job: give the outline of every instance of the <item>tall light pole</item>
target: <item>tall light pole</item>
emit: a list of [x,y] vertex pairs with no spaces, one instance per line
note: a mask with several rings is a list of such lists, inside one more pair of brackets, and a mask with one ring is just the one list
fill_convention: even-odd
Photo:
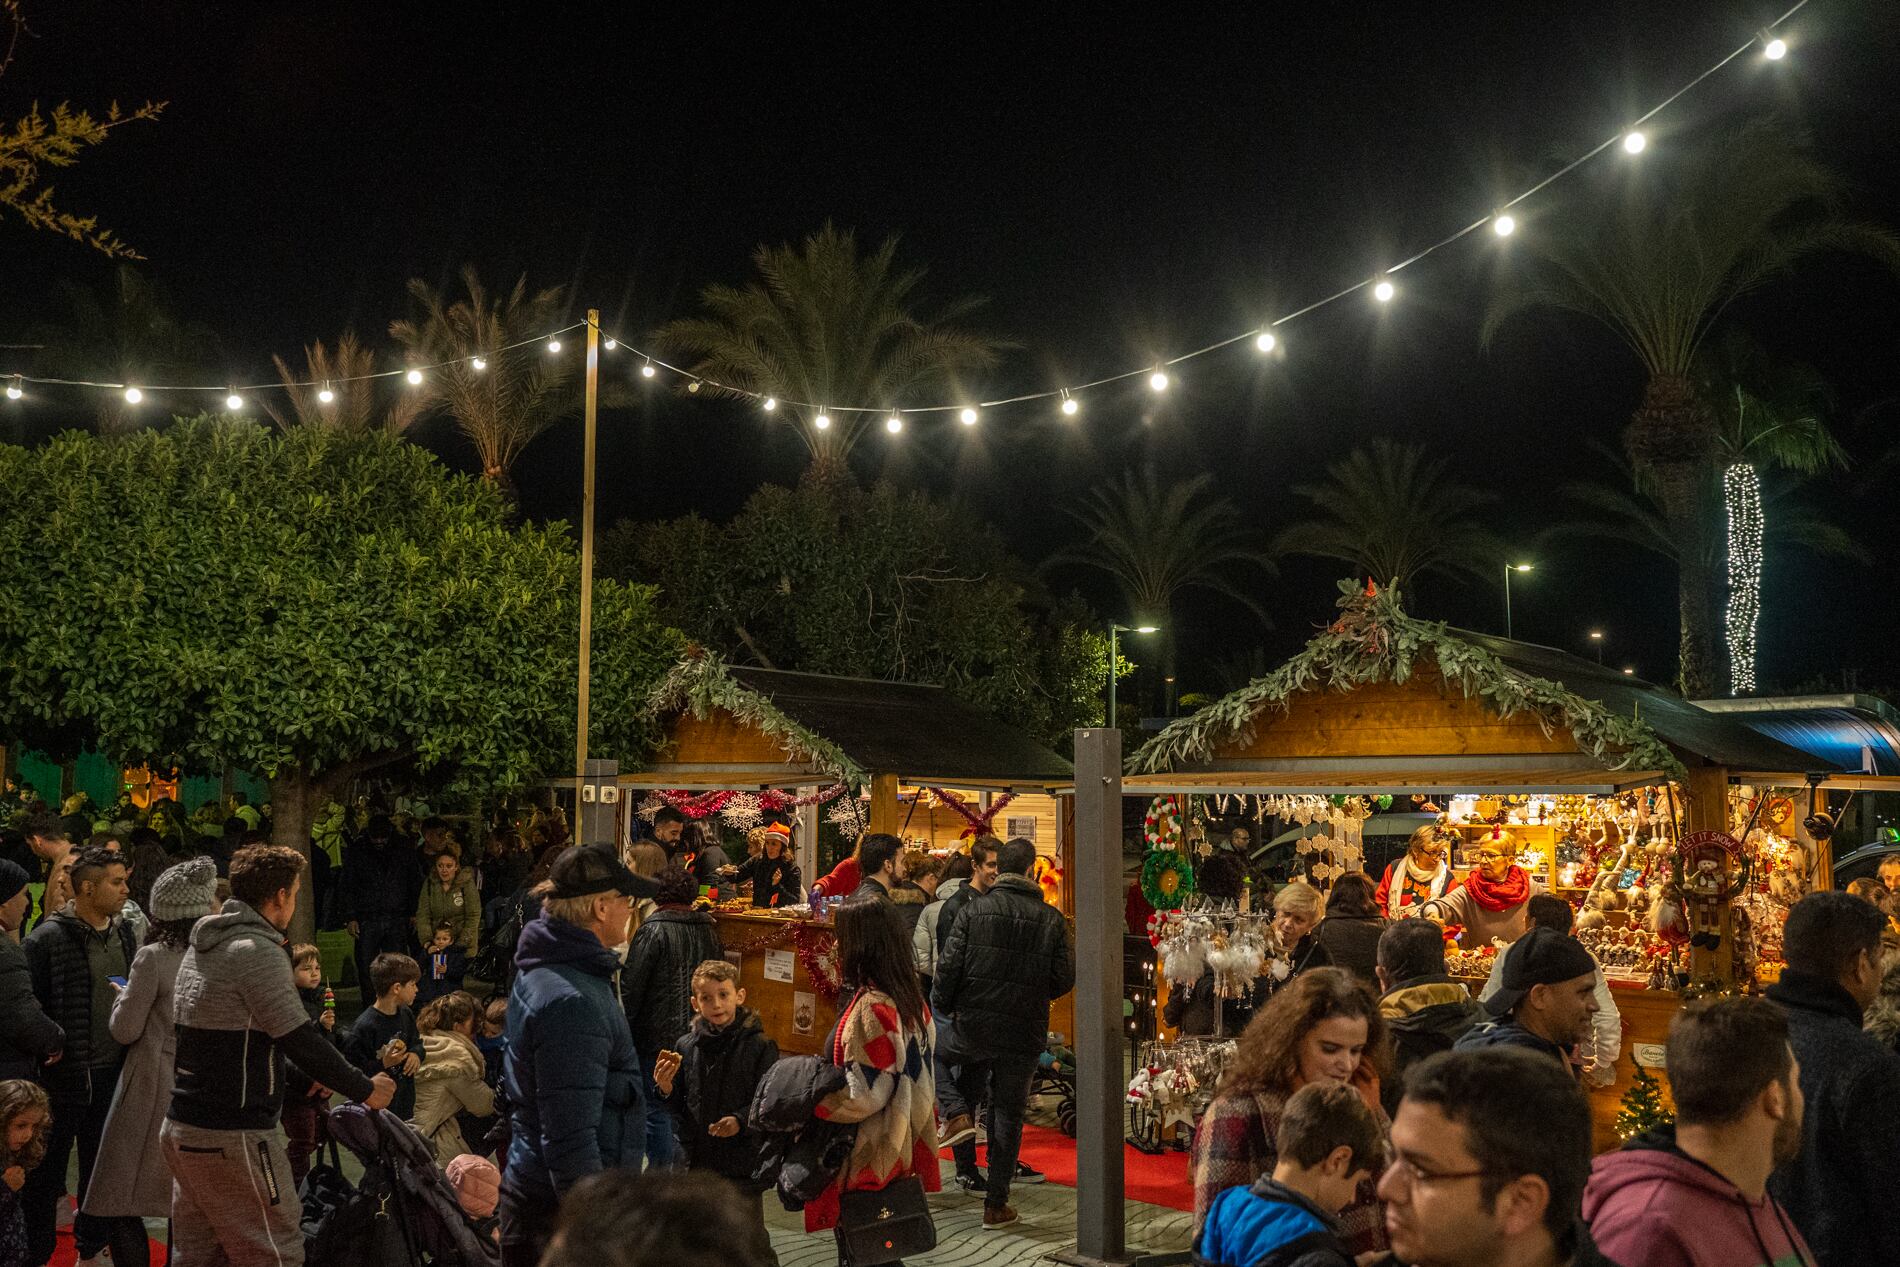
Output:
[[583,500],[581,516],[577,722],[575,753],[575,798],[573,828],[578,841],[582,815],[582,788],[585,781],[588,754],[595,499],[596,435],[599,353],[599,310],[589,309],[586,316],[587,332],[584,405]]
[[1513,573],[1528,573],[1534,570],[1535,565],[1527,563],[1514,564],[1507,562],[1504,566],[1504,590],[1507,639],[1513,638],[1511,587]]
[[1604,633],[1600,630],[1591,630],[1588,635],[1594,646],[1599,665],[1603,665],[1603,657]]
[[1108,695],[1107,727],[1111,729],[1117,729],[1117,684],[1119,657],[1117,635],[1121,632],[1134,632],[1140,634],[1152,634],[1159,631],[1157,626],[1149,625],[1130,627],[1112,623],[1110,628],[1111,650]]

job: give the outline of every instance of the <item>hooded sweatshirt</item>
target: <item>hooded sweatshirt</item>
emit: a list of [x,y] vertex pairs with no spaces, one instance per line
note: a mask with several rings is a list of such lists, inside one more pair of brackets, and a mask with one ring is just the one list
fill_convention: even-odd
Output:
[[1583,1213],[1601,1251],[1625,1267],[1807,1267],[1815,1261],[1795,1226],[1771,1195],[1750,1202],[1731,1181],[1678,1148],[1671,1126],[1635,1138],[1621,1150],[1597,1157],[1584,1195]]
[[285,1056],[301,1073],[355,1101],[367,1100],[374,1088],[369,1078],[351,1066],[308,1015],[296,987],[282,932],[247,903],[229,898],[220,913],[198,920],[177,974],[174,1005],[178,1036],[175,1083],[169,1117],[184,1124],[211,1130],[265,1131],[278,1126],[285,1089]]

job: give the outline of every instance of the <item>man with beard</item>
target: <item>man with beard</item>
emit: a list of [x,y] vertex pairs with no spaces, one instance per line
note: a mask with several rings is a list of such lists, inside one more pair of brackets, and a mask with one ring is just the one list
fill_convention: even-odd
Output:
[[1459,1051],[1499,1046],[1520,1047],[1549,1055],[1574,1075],[1572,1053],[1578,1043],[1589,1036],[1597,1006],[1595,987],[1597,968],[1589,953],[1573,939],[1548,927],[1531,930],[1514,944],[1506,961],[1502,987],[1483,1004],[1496,1020],[1471,1029],[1458,1039],[1453,1050]]
[[1804,1104],[1786,1016],[1767,1000],[1740,997],[1708,1000],[1683,1007],[1671,1024],[1665,1058],[1676,1110],[1676,1123],[1639,1136],[1620,1150],[1595,1159],[1582,1208],[1598,1247],[1624,1267],[1764,1267],[1813,1261],[1811,1252],[1766,1185],[1771,1171],[1794,1158],[1801,1149]]

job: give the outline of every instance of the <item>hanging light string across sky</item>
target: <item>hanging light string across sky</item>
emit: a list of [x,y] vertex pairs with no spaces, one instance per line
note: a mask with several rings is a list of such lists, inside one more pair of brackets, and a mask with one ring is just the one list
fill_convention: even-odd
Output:
[[[1638,155],[1648,146],[1643,126],[1696,87],[1755,48],[1770,62],[1781,62],[1789,48],[1777,31],[1809,2],[1799,0],[1766,27],[1612,136],[1462,228],[1374,274],[1251,329],[1169,358],[1092,380],[992,400],[897,407],[891,404],[847,404],[799,400],[720,381],[671,363],[614,333],[604,339],[605,350],[622,348],[641,359],[640,375],[651,380],[662,370],[686,379],[689,391],[697,392],[702,384],[756,402],[769,413],[782,404],[815,411],[814,427],[828,429],[832,414],[884,414],[887,432],[900,433],[905,414],[955,413],[965,426],[977,422],[980,410],[1057,399],[1061,413],[1073,417],[1081,408],[1075,394],[1146,375],[1152,391],[1164,392],[1173,381],[1168,369],[1244,342],[1252,342],[1259,353],[1272,353],[1281,347],[1278,328],[1364,290],[1379,304],[1391,303],[1398,295],[1393,276],[1488,225],[1498,237],[1511,237],[1518,225],[1510,210],[1619,144],[1627,155]],[[22,374],[5,374],[7,398],[19,400],[25,384],[95,388],[122,392],[129,403],[139,403],[146,391],[226,393],[226,406],[234,412],[244,407],[241,392],[318,387],[321,402],[331,403],[335,385],[401,376],[412,386],[420,385],[430,371],[461,362],[483,371],[489,356],[541,342],[551,355],[561,352],[560,335],[586,326],[577,322],[479,354],[349,377],[234,385],[149,385],[51,378]]]

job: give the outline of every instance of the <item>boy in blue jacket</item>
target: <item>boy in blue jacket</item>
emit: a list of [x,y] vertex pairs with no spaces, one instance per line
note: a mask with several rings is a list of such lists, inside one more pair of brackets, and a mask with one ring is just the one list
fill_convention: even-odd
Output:
[[1354,1260],[1338,1236],[1334,1215],[1353,1200],[1360,1181],[1382,1169],[1385,1150],[1384,1137],[1377,1118],[1352,1086],[1338,1082],[1316,1082],[1301,1088],[1287,1101],[1276,1138],[1278,1161],[1272,1173],[1261,1177],[1249,1188],[1229,1188],[1214,1199],[1194,1246],[1195,1263],[1207,1267],[1353,1267]]

